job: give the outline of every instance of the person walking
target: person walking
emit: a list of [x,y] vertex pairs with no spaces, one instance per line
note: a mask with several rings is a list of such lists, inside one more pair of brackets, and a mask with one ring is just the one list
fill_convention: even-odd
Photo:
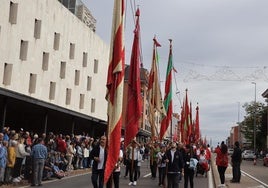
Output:
[[120,148],[118,160],[115,166],[115,168],[107,183],[107,187],[106,185],[107,188],[111,188],[113,187],[112,184],[114,184],[114,187],[115,188],[119,188],[120,173],[121,167],[121,163],[123,159],[123,150],[121,149]]
[[241,157],[242,152],[239,146],[239,142],[237,141],[236,140],[235,145],[234,151],[231,157],[232,166],[232,170],[233,178],[232,177],[231,183],[240,183],[241,173],[240,167],[242,160],[242,155]]
[[159,145],[157,142],[155,142],[151,144],[150,149],[150,164],[151,176],[152,174],[151,178],[154,180],[156,178],[157,170],[157,154],[160,150]]
[[92,173],[91,180],[94,188],[103,188],[104,184],[104,169],[107,157],[106,144],[107,140],[106,136],[102,136],[100,139],[100,143],[96,146],[94,147],[90,153],[89,158],[93,160]]
[[167,165],[167,176],[168,184],[167,188],[178,188],[179,186],[179,177],[180,173],[184,167],[184,163],[183,158],[181,154],[177,149],[176,141],[171,143],[171,147],[166,153],[166,157],[167,157],[166,161]]
[[129,154],[129,179],[130,181],[128,185],[132,185],[135,186],[137,185],[138,173],[138,161],[140,153],[139,143],[134,139],[133,139],[129,148],[128,146]]
[[184,188],[188,188],[188,180],[190,183],[190,188],[193,188],[194,186],[193,177],[194,179],[194,174],[197,162],[197,158],[195,154],[194,155],[193,147],[188,144],[187,144],[185,148],[185,154],[183,155],[184,165]]
[[47,148],[44,144],[44,141],[42,137],[38,138],[37,144],[32,147],[31,154],[32,159],[33,163],[33,178],[31,186],[37,186],[35,185],[41,186],[42,184],[43,171],[44,167],[45,161],[48,155]]
[[220,187],[225,187],[225,172],[228,166],[228,152],[227,145],[223,142],[225,141],[222,141],[221,146],[216,148],[215,151],[215,152],[217,155],[216,159],[216,163],[218,171],[220,178],[221,184],[217,186]]
[[159,176],[159,181],[158,185],[161,186],[165,185],[166,168],[166,161],[165,163],[166,157],[166,147],[163,143],[163,145],[161,145],[160,150],[157,155],[157,159]]

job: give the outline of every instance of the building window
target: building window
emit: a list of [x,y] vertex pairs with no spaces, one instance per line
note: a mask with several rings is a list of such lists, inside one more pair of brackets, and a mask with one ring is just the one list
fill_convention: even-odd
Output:
[[80,98],[79,107],[80,109],[84,109],[84,102],[85,94],[80,94]]
[[49,53],[43,52],[42,66],[42,70],[47,71],[48,70],[49,58]]
[[92,82],[92,77],[88,76],[87,79],[87,91],[90,91],[91,90]]
[[41,20],[35,19],[34,32],[34,38],[39,39],[40,39],[41,33]]
[[66,66],[66,62],[61,62],[60,69],[60,78],[63,79],[65,78]]
[[83,67],[87,67],[87,63],[88,53],[84,52],[83,53],[83,61],[82,65]]
[[79,70],[75,70],[75,83],[73,84],[78,85],[79,85],[80,77],[80,71]]
[[65,104],[68,105],[70,105],[71,101],[71,91],[73,91],[69,88],[67,88],[66,91],[66,100]]
[[96,59],[94,59],[94,73],[98,73],[98,60]]
[[18,5],[18,3],[13,3],[11,0],[10,5],[9,18],[9,22],[12,24],[16,24],[17,22]]
[[28,45],[28,41],[21,40],[20,51],[20,59],[23,61],[27,60]]
[[37,74],[32,74],[31,72],[30,76],[29,87],[29,93],[32,93],[30,94],[35,93],[36,87]]
[[10,85],[11,83],[12,71],[13,65],[11,64],[6,63],[4,64],[4,68],[3,83],[5,85]]
[[70,43],[69,57],[69,59],[74,59],[75,53],[75,44],[74,43]]
[[56,33],[55,31],[54,36],[54,40],[53,49],[55,50],[59,50],[60,40],[60,33]]
[[95,107],[96,99],[92,98],[91,101],[91,113],[94,113],[95,111]]
[[56,82],[50,82],[49,96],[50,101],[51,100],[54,100],[55,98],[56,84]]

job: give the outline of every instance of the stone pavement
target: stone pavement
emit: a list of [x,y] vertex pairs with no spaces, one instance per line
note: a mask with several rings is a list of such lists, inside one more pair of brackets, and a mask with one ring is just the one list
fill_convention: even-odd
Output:
[[[229,165],[225,173],[225,187],[232,188],[264,188],[264,186],[260,185],[261,184],[251,178],[242,173],[240,183],[231,183],[230,181],[232,178],[232,168],[230,164]],[[212,174],[214,178],[214,183],[216,188],[220,185],[220,180],[219,175],[217,169],[217,167],[215,163],[215,156],[213,153],[212,158],[211,164],[212,170]]]

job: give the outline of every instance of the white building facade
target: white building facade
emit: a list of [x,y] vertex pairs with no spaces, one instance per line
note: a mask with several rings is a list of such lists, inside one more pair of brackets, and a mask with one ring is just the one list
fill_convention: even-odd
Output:
[[107,101],[105,100],[106,88],[106,81],[109,57],[109,46],[98,36],[94,32],[95,29],[90,28],[66,8],[57,0],[0,0],[0,88],[11,91],[51,104],[82,114],[86,116],[90,116],[103,121],[107,121]]

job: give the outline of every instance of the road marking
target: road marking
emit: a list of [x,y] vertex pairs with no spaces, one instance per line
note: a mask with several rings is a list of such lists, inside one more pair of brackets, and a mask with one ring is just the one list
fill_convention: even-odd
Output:
[[151,176],[151,173],[149,173],[145,175],[142,177],[146,177]]
[[[268,185],[256,178],[251,175],[245,172],[246,172],[241,170],[241,172],[252,179],[256,181],[265,187],[268,187]],[[258,188],[261,188],[261,187],[258,187]],[[257,187],[256,188],[257,188]]]

